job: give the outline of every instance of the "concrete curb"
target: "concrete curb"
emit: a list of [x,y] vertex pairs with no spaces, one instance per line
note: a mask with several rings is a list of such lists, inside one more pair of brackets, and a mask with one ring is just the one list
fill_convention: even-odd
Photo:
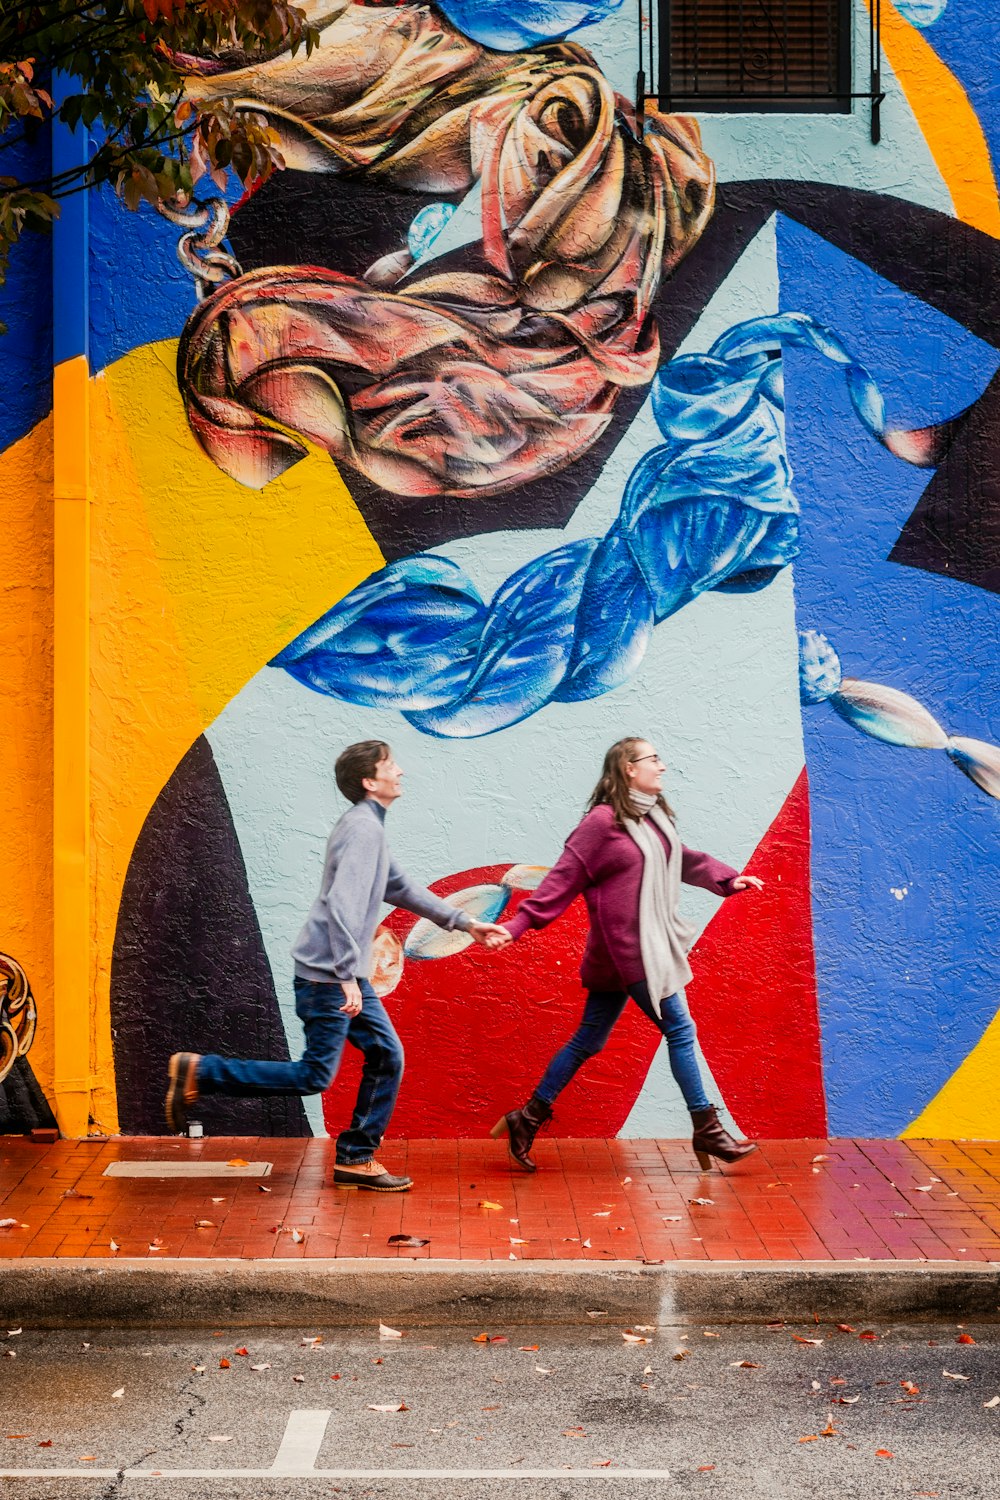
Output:
[[991,1265],[959,1266],[949,1262],[885,1262],[860,1265],[829,1262],[604,1263],[359,1260],[92,1260],[68,1259],[6,1260],[0,1283],[0,1318],[31,1327],[275,1326],[360,1327],[386,1322],[393,1326],[583,1324],[589,1311],[603,1309],[611,1322],[667,1324],[684,1320],[758,1323],[780,1318],[790,1321],[879,1319],[996,1318],[1000,1310],[1000,1268]]

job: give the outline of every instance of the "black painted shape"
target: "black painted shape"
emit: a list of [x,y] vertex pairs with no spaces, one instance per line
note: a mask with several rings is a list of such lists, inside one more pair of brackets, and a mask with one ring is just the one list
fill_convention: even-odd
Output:
[[7,1077],[0,1083],[0,1135],[27,1134],[33,1129],[57,1127],[57,1121],[35,1077],[27,1057],[17,1057]]
[[1000,373],[996,374],[979,401],[961,418],[950,446],[889,555],[890,561],[936,573],[1000,594]]
[[[148,814],[131,859],[119,911],[111,972],[111,1015],[121,1130],[128,1134],[165,1134],[163,1106],[168,1058],[179,1050],[287,1060],[289,1053],[242,856],[222,783],[208,742],[202,736],[184,757]],[[197,1104],[208,1133],[235,1135],[298,1136],[311,1134],[300,1098],[238,1099],[215,1096]]]

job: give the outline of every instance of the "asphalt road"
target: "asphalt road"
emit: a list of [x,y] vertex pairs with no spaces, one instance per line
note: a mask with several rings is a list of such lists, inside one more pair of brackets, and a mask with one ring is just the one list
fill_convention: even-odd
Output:
[[580,1328],[486,1328],[493,1342],[474,1342],[471,1328],[405,1331],[404,1339],[380,1339],[377,1332],[320,1329],[205,1332],[0,1332],[0,1493],[15,1500],[231,1500],[306,1500],[331,1495],[418,1500],[541,1500],[601,1496],[612,1500],[673,1494],[723,1500],[878,1500],[895,1496],[995,1500],[1000,1493],[1000,1398],[1000,1327],[970,1326],[968,1345],[955,1325],[861,1327],[789,1325],[774,1329],[686,1324],[638,1333],[650,1342],[632,1343],[600,1316]]

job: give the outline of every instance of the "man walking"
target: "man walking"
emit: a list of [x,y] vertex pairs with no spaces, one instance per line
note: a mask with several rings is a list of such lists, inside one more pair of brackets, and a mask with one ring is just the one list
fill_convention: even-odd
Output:
[[347,1039],[364,1053],[363,1071],[351,1124],[337,1139],[334,1184],[383,1192],[406,1191],[413,1179],[392,1175],[374,1158],[392,1115],[403,1072],[403,1050],[397,1034],[369,980],[373,941],[382,902],[405,908],[449,930],[459,927],[486,947],[503,946],[508,934],[494,924],[479,923],[408,878],[389,853],[383,824],[387,810],[402,793],[402,772],[384,741],[370,740],[349,746],[335,762],[337,787],[352,804],[334,827],[327,844],[320,890],[292,950],[296,1012],[305,1027],[306,1050],[297,1062],[257,1061],[178,1052],[169,1059],[166,1117],[170,1131],[185,1132],[189,1107],[203,1094],[259,1096],[323,1092],[335,1077]]

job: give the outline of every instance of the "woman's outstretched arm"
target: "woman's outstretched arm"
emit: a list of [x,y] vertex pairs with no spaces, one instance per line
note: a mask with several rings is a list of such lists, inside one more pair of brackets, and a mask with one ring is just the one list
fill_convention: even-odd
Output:
[[732,867],[704,852],[682,846],[682,879],[685,883],[708,889],[717,895],[725,897],[746,889],[763,889],[763,883],[758,877],[743,875]]
[[513,917],[502,925],[508,928],[514,941],[519,938],[528,930],[543,928],[558,917],[587,886],[590,880],[586,867],[577,853],[567,844],[558,860],[532,894],[522,901]]

